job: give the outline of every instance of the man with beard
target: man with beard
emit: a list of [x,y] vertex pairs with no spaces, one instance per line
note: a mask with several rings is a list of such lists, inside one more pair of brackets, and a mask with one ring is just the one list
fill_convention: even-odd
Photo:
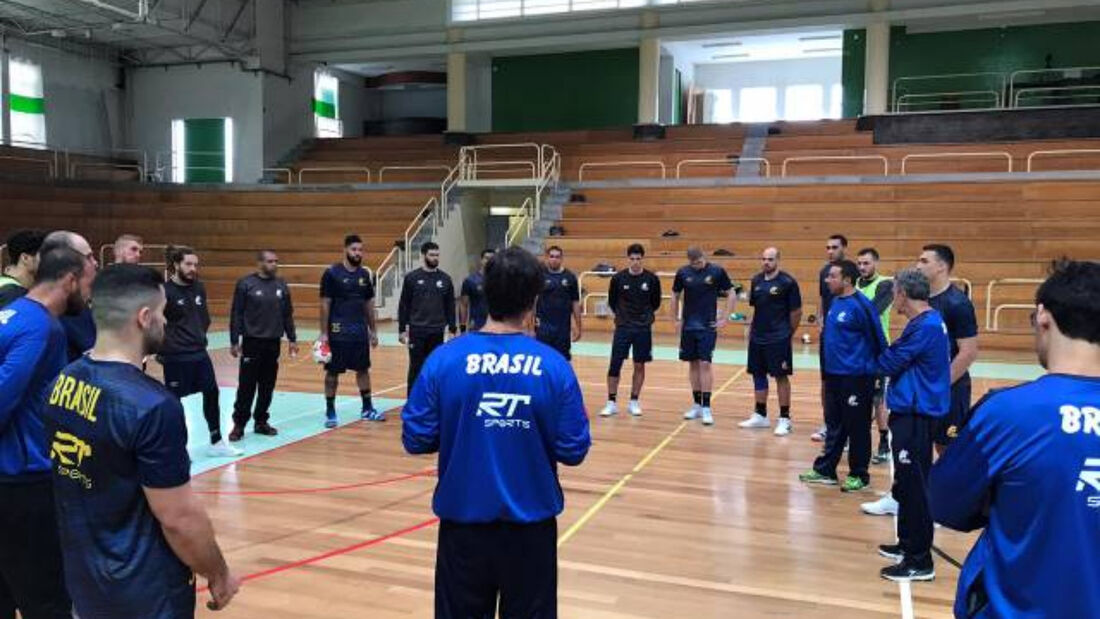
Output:
[[[879,313],[880,320],[887,343],[890,343],[890,310],[894,296],[894,281],[877,271],[880,256],[876,249],[870,247],[859,250],[857,257],[857,265],[861,274],[856,286],[858,291],[869,299]],[[879,442],[877,451],[872,457],[872,463],[878,464],[888,461],[891,456],[889,440],[888,418],[884,401],[885,381],[882,377],[876,380],[874,400],[875,421],[879,432]]]
[[9,236],[6,243],[9,264],[0,278],[0,309],[16,299],[24,295],[33,283],[37,267],[38,253],[43,242],[45,235],[42,231],[22,229],[16,231]]
[[421,248],[423,266],[406,274],[401,291],[398,316],[400,340],[409,349],[409,363],[407,379],[407,392],[411,393],[416,380],[425,361],[432,352],[444,342],[444,327],[454,336],[456,331],[454,287],[451,278],[439,268],[439,246],[433,242],[425,242]]
[[141,237],[131,234],[123,234],[117,238],[112,247],[114,259],[114,264],[140,264],[143,250],[143,241]]
[[[267,436],[277,436],[277,430],[268,423],[270,406],[277,378],[282,335],[287,335],[291,357],[295,357],[298,352],[290,289],[286,282],[278,276],[278,257],[273,250],[261,250],[257,256],[257,271],[238,281],[232,302],[230,326],[231,355],[240,358],[238,390],[233,413],[234,426],[228,437],[231,442],[240,440],[250,417],[254,418],[254,433]],[[253,400],[259,387],[254,416],[252,410]]]
[[379,346],[375,324],[374,287],[368,272],[362,268],[363,243],[359,235],[351,234],[344,239],[345,254],[344,260],[329,267],[322,276],[320,288],[321,303],[319,344],[329,347],[331,358],[325,365],[326,428],[335,428],[337,424],[335,401],[340,374],[348,370],[354,370],[362,401],[361,419],[373,421],[385,421],[384,413],[373,408],[370,375],[370,349]]
[[213,600],[207,606],[215,611],[227,606],[240,584],[230,572],[216,541],[211,523],[190,485],[187,433],[182,407],[172,393],[140,370],[144,356],[157,353],[165,336],[165,295],[160,274],[146,267],[125,264],[108,267],[96,278],[92,291],[97,340],[92,351],[64,369],[54,383],[45,412],[47,437],[52,441],[53,487],[63,551],[65,580],[77,614],[83,617],[193,617],[195,609],[194,571],[207,578]]
[[[821,376],[821,403],[824,411],[827,400],[827,378],[825,370],[824,353],[825,349],[824,340],[824,326],[834,295],[826,281],[832,267],[839,264],[846,259],[846,251],[848,244],[847,238],[841,234],[833,234],[827,240],[826,248],[827,260],[819,273],[819,291],[820,301],[816,317],[816,322],[820,329],[818,342],[819,352],[819,364]],[[820,429],[811,435],[811,440],[821,442],[826,441],[827,425],[823,424]]]
[[460,332],[464,333],[468,331],[475,332],[481,329],[488,317],[488,310],[484,290],[484,273],[485,267],[496,251],[492,249],[484,249],[481,254],[479,270],[467,277],[462,284],[458,308]]
[[[0,464],[0,522],[0,616],[13,617],[16,609],[27,619],[69,619],[72,605],[65,590],[53,497],[50,455],[41,413],[56,375],[66,364],[66,335],[57,317],[76,313],[86,306],[95,272],[95,263],[63,243],[56,243],[41,254],[35,284],[27,294],[0,310],[0,394]],[[87,242],[74,234],[74,240]]]
[[1037,290],[1031,321],[1038,360],[1047,373],[1035,380],[989,393],[973,408],[967,424],[931,470],[929,484],[931,511],[934,520],[959,531],[984,529],[967,558],[959,576],[955,606],[956,617],[1097,617],[1100,610],[1100,445],[1100,265],[1094,262],[1065,261],[1055,264],[1049,277]]
[[187,246],[169,246],[166,250],[166,266],[171,278],[165,284],[167,303],[164,313],[167,320],[166,334],[158,358],[163,367],[164,384],[180,399],[195,393],[202,393],[203,414],[209,431],[210,446],[207,453],[212,457],[234,457],[243,453],[224,441],[221,433],[219,391],[212,362],[207,351],[207,331],[211,322],[208,309],[205,287],[198,279],[199,258],[194,250]]
[[567,360],[571,360],[571,343],[581,339],[583,330],[578,279],[573,272],[563,267],[563,250],[556,245],[548,248],[546,252],[546,263],[544,269],[544,289],[536,301],[535,326],[536,338],[561,353]]

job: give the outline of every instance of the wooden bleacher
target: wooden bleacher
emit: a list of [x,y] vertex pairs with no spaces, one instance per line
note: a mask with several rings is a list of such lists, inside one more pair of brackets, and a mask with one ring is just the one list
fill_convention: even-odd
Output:
[[[201,189],[129,185],[114,188],[0,183],[0,198],[5,206],[0,226],[3,235],[16,228],[69,229],[84,234],[96,249],[124,233],[136,233],[151,245],[172,243],[191,245],[200,253],[200,277],[206,282],[213,315],[227,316],[235,280],[254,269],[256,249],[267,248],[277,251],[282,265],[318,265],[307,268],[283,268],[281,274],[288,282],[310,286],[317,284],[324,267],[341,259],[343,236],[353,231],[361,235],[366,246],[364,265],[376,270],[433,192],[429,190],[302,191]],[[317,296],[313,289],[304,289],[294,297],[298,317],[308,321],[316,318]],[[148,249],[144,257],[149,262],[163,261],[163,251]]]
[[[684,252],[690,245],[700,245],[709,255],[720,248],[733,252],[734,256],[708,258],[728,269],[735,280],[745,283],[759,270],[758,255],[765,246],[776,245],[783,251],[782,267],[801,283],[807,310],[817,306],[817,274],[823,262],[825,238],[833,232],[849,236],[851,258],[861,247],[874,246],[883,255],[882,268],[887,273],[914,263],[924,243],[941,242],[954,246],[957,256],[956,276],[970,281],[980,324],[984,329],[986,286],[991,280],[1003,278],[1041,278],[1053,258],[1100,259],[1100,181],[1013,181],[1008,182],[853,185],[815,185],[739,187],[584,189],[576,191],[587,201],[566,206],[561,223],[566,235],[547,238],[545,243],[563,247],[568,267],[579,273],[602,262],[622,269],[627,245],[638,241],[647,247],[647,268],[671,273],[685,263]],[[1027,311],[1006,310],[1001,319],[1003,333],[983,335],[983,344],[995,347],[1028,347]],[[606,292],[608,278],[587,276],[582,283],[585,293],[598,293],[589,299],[589,329],[610,330],[610,320],[593,316],[600,292]],[[1031,303],[1035,286],[1007,286],[996,289],[995,303]],[[671,333],[673,325],[663,316],[657,330]],[[661,236],[669,230],[680,233],[675,238]],[[728,333],[739,336],[739,328]]]

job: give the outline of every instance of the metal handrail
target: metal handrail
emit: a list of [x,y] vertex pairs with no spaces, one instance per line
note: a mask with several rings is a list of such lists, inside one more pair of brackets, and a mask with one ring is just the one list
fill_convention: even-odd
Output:
[[[280,270],[285,269],[327,269],[332,264],[280,264],[277,265]],[[287,283],[288,287],[309,288],[319,288],[320,284],[296,283]],[[372,281],[374,280],[374,272],[368,265],[360,265],[368,274]]]
[[530,237],[532,226],[534,222],[534,201],[530,197],[525,199],[521,205],[517,214],[520,217],[510,225],[505,237],[505,247],[513,246],[521,230],[526,229],[526,235],[525,239]]
[[78,162],[71,163],[69,178],[74,179],[78,179],[77,170],[82,167],[85,168],[105,168],[132,169],[138,172],[139,182],[144,182],[145,176],[145,169],[139,164],[110,163],[108,162]]
[[[534,149],[535,153],[536,170],[541,170],[543,166],[544,145],[531,142],[525,143],[493,144],[471,146],[465,146],[460,149],[459,155],[460,163],[465,163],[472,162],[473,168],[467,167],[466,172],[476,174],[476,167],[478,164],[478,156],[480,152],[491,150],[499,150]],[[471,177],[464,180],[475,180],[475,177]]]
[[994,308],[992,325],[991,329],[987,328],[987,331],[996,332],[1000,332],[999,323],[1000,313],[1004,310],[1034,310],[1036,306],[1033,304],[1000,304]]
[[[99,251],[99,259],[100,265],[104,265],[108,264],[106,251],[109,249],[113,249],[114,243],[102,244]],[[142,248],[143,252],[147,249],[156,249],[165,250],[169,246],[166,244],[147,244],[143,243]],[[163,262],[156,262],[154,263],[139,263],[146,266],[157,266],[164,267]]]
[[411,246],[412,241],[430,220],[435,226],[435,220],[439,219],[437,212],[439,209],[439,202],[435,197],[431,197],[420,210],[416,218],[409,224],[404,233],[404,244],[405,266],[406,270],[412,269],[412,257],[414,253]]
[[58,146],[42,142],[16,140],[12,139],[2,143],[3,146],[25,150],[38,150],[50,153],[53,159],[53,176],[57,177],[60,173],[62,169],[61,167],[60,154],[63,150]]
[[395,245],[384,259],[379,263],[377,272],[378,274],[375,279],[376,297],[378,299],[377,308],[385,308],[385,295],[382,294],[382,284],[384,280],[398,265],[401,255],[401,249]]
[[[600,298],[608,298],[609,293],[605,292],[590,292],[582,296],[582,316],[588,316],[588,299],[593,297]],[[672,297],[672,294],[662,294],[660,299],[671,301]],[[678,313],[682,316],[683,308],[681,303]]]
[[[105,149],[108,158],[112,157],[115,153],[140,155],[141,162],[139,170],[142,174],[141,182],[145,182],[144,174],[149,171],[148,160],[148,152],[142,149],[116,148]],[[75,170],[74,165],[81,162],[72,162],[71,160],[74,155],[97,157],[104,156],[92,151],[71,151],[67,150],[63,152],[64,160],[64,168],[71,178],[75,178]],[[101,162],[104,163],[114,163],[112,162]]]
[[709,165],[713,166],[722,165],[740,166],[742,162],[757,163],[763,163],[765,177],[770,177],[770,163],[768,159],[761,157],[737,157],[726,159],[688,159],[679,161],[676,166],[676,178],[681,179],[682,168],[686,165]]
[[303,177],[305,172],[364,172],[367,178],[367,183],[371,183],[371,170],[366,167],[360,167],[348,166],[346,167],[314,167],[300,168],[298,171],[298,185],[303,184]]
[[400,170],[405,171],[422,170],[441,170],[449,172],[452,168],[449,166],[440,164],[438,165],[408,166],[384,166],[379,169],[378,176],[378,182],[380,183],[384,182],[384,175],[387,170]]
[[1000,91],[1004,93],[1007,81],[1005,74],[1000,72],[976,72],[972,73],[941,74],[937,75],[905,76],[896,78],[892,84],[891,91],[891,110],[897,113],[898,109],[899,86],[902,82],[927,81],[938,79],[955,79],[965,77],[995,76],[1000,78],[1001,86]]
[[454,188],[465,173],[464,169],[465,165],[461,158],[459,162],[442,181],[440,187],[440,192],[439,203],[441,206],[441,221],[446,221],[449,215],[449,197],[450,191]]
[[54,165],[49,159],[36,158],[30,157],[23,157],[7,155],[0,155],[0,160],[17,161],[31,162],[45,164],[46,168],[47,177],[55,178],[56,176]]
[[982,90],[978,91],[957,91],[930,93],[915,93],[902,95],[897,99],[895,112],[900,112],[904,108],[913,104],[907,102],[911,99],[926,99],[930,100],[922,105],[931,105],[945,103],[970,103],[983,101],[984,97],[974,100],[951,99],[948,97],[972,96],[977,95],[992,96],[992,108],[999,108],[1003,106],[1003,101],[1000,94],[992,90]]
[[784,158],[782,165],[781,177],[787,177],[788,168],[788,164],[792,162],[825,161],[854,161],[859,160],[872,161],[881,161],[883,165],[883,176],[888,175],[889,165],[888,159],[882,155],[823,155],[819,156],[799,156]]
[[1013,159],[1010,153],[1002,151],[995,151],[991,152],[955,152],[933,153],[923,153],[909,154],[904,156],[901,163],[901,175],[907,175],[907,164],[910,159],[928,159],[943,158],[966,157],[1004,157],[1007,161],[1007,172],[1013,172]]
[[1008,77],[1008,82],[1007,91],[1009,96],[1009,100],[1015,100],[1014,95],[1016,91],[1015,83],[1017,76],[1028,74],[1058,73],[1063,75],[1068,72],[1100,71],[1100,66],[1087,66],[1083,67],[1069,67],[1017,70],[1010,73]]
[[519,167],[530,168],[531,175],[531,179],[537,178],[537,171],[536,162],[515,160],[516,161],[494,161],[478,162],[476,161],[466,167],[470,178],[466,180],[477,180],[478,172],[478,168],[507,168],[512,167],[517,168]]
[[[1082,85],[1080,86],[1050,87],[1041,87],[1025,88],[1015,91],[1013,99],[1013,107],[1016,108],[1020,107],[1020,101],[1023,96],[1028,95],[1041,95],[1045,93],[1053,93],[1046,96],[1061,99],[1071,99],[1086,96],[1096,97],[1100,95],[1100,85]],[[1074,93],[1072,94],[1062,95],[1056,94],[1061,92]],[[1090,93],[1078,93],[1078,91],[1094,91]]]
[[1033,159],[1039,156],[1052,155],[1079,154],[1100,154],[1100,149],[1055,149],[1053,150],[1039,150],[1031,152],[1027,158],[1027,163],[1026,172],[1032,172]]
[[284,173],[287,175],[287,179],[286,184],[290,185],[294,184],[294,174],[293,170],[289,168],[276,167],[274,168],[263,168],[261,172],[262,174],[266,174],[270,172],[279,173]]
[[662,161],[652,160],[647,161],[623,161],[601,162],[594,162],[582,163],[578,169],[578,182],[583,182],[584,178],[584,171],[586,168],[609,167],[639,166],[659,167],[661,171],[661,179],[667,178],[667,167]]
[[[992,297],[995,286],[1002,285],[1009,285],[1042,284],[1044,280],[1035,278],[1002,278],[991,280],[987,286],[985,304],[985,322],[987,331],[996,331],[996,324],[994,320],[995,312],[992,302]],[[1019,304],[1004,304],[1006,308],[1021,305]]]

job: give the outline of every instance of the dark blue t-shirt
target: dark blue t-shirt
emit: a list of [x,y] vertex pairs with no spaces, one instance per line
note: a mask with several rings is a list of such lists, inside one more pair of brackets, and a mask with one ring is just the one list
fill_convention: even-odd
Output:
[[[965,531],[984,528],[959,574],[955,611],[957,617],[1058,618],[1096,618],[1100,609],[1100,416],[1100,378],[1051,373],[1032,382],[990,393],[974,407],[971,419],[931,470],[928,485],[930,506],[934,520],[954,529]],[[967,612],[970,600],[987,598],[987,609],[976,613]]]
[[575,275],[567,269],[555,273],[547,269],[543,271],[545,280],[543,292],[539,295],[536,309],[537,331],[540,336],[546,337],[569,338],[571,331],[571,320],[574,302],[579,302],[580,296],[578,281]]
[[94,347],[97,332],[91,308],[86,308],[78,314],[71,316],[61,316],[60,321],[65,331],[67,340],[67,356],[70,363]]
[[460,295],[467,297],[469,312],[469,328],[476,330],[481,329],[487,321],[488,313],[488,308],[484,290],[484,277],[479,271],[468,276],[463,282]]
[[365,314],[365,303],[374,298],[375,294],[369,273],[360,266],[351,272],[341,263],[336,263],[325,271],[321,279],[320,297],[331,299],[328,328],[330,341],[364,341],[368,338]]
[[725,269],[713,263],[709,263],[701,269],[697,270],[689,265],[680,268],[676,273],[673,284],[673,293],[682,293],[682,329],[686,331],[711,330],[715,328],[718,298],[727,296],[733,287],[732,283]]
[[793,334],[790,322],[790,313],[801,308],[802,303],[799,286],[796,280],[785,272],[779,271],[773,279],[767,280],[762,272],[753,277],[751,284],[749,303],[754,309],[751,327],[751,341],[760,344],[770,344],[790,340]]
[[80,617],[177,617],[193,611],[195,598],[192,572],[173,552],[144,494],[143,487],[168,490],[188,483],[190,462],[186,449],[187,433],[182,405],[165,387],[135,367],[126,363],[97,361],[84,356],[61,371],[53,385],[44,413],[54,477],[54,493],[67,587]]
[[[940,313],[947,328],[952,360],[957,356],[959,351],[958,340],[977,336],[978,332],[977,323],[974,307],[967,295],[954,285],[950,285],[945,291],[930,298],[929,305]],[[969,372],[960,377],[959,382],[969,380]]]

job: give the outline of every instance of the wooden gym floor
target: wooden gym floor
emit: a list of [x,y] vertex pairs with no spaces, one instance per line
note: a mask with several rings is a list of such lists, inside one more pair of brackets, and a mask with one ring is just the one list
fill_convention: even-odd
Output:
[[[649,365],[642,418],[597,416],[606,398],[606,356],[586,354],[574,358],[592,423],[593,447],[581,467],[559,469],[567,507],[559,519],[559,604],[561,617],[589,619],[775,617],[899,617],[899,585],[878,578],[884,562],[875,552],[876,544],[893,541],[893,518],[862,515],[858,503],[876,499],[876,492],[847,495],[834,488],[806,487],[795,476],[808,467],[821,446],[808,440],[821,419],[818,371],[803,368],[794,375],[794,434],[784,438],[735,426],[752,410],[752,387],[740,364],[715,364],[714,427],[680,419],[690,401],[685,364],[661,359]],[[199,603],[199,616],[273,619],[347,617],[393,618],[432,617],[436,522],[430,506],[435,458],[407,456],[401,447],[399,408],[382,424],[357,421],[358,399],[352,374],[341,380],[341,428],[322,430],[321,370],[304,354],[295,360],[284,357],[271,422],[283,431],[276,441],[246,433],[246,457],[229,464],[204,460],[197,440],[193,486],[201,492],[232,570],[247,580],[230,609],[214,615]],[[384,404],[395,407],[403,397],[407,354],[391,344],[374,351],[373,386]],[[958,571],[939,559],[935,583],[912,585],[917,617],[949,617]],[[237,362],[221,347],[212,352],[223,389],[223,422],[228,428]],[[938,528],[936,544],[961,561],[974,537]],[[975,379],[975,399],[991,387],[1015,381],[989,376]],[[887,464],[872,467],[874,490],[889,489]],[[202,428],[199,405],[186,400],[191,427]],[[630,369],[627,363],[619,396],[628,397]],[[1036,370],[1020,357],[1022,373]]]

